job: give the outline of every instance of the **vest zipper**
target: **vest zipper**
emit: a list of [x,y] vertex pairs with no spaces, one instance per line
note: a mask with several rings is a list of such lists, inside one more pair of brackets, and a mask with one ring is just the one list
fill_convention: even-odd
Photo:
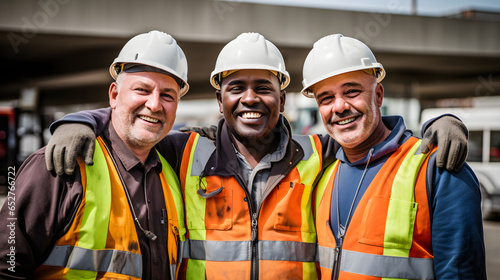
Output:
[[254,241],[256,240],[258,235],[257,228],[257,213],[253,213],[252,215],[251,226],[252,229],[251,234],[251,238],[252,242],[256,242]]
[[258,279],[258,246],[257,248],[258,242],[258,214],[253,212],[252,217],[252,222],[251,220],[252,230],[251,234],[252,240],[251,242],[252,246],[252,259],[251,263],[252,268],[251,273],[251,279]]
[[339,243],[337,245],[334,250],[334,260],[332,272],[332,280],[337,280],[339,279],[340,265],[341,265],[342,253],[343,237],[339,239]]
[[251,257],[250,261],[251,265],[250,275],[250,279],[255,279],[256,280],[259,278],[258,267],[257,247],[258,241],[258,214],[254,208],[253,200],[248,191],[240,176],[235,176],[236,180],[240,185],[245,193],[247,199],[247,203],[249,207],[250,214],[251,220],[251,251],[250,249]]

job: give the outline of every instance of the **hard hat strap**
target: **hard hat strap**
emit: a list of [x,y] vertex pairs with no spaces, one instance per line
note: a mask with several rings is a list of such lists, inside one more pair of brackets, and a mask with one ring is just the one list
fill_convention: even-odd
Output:
[[280,85],[284,85],[286,82],[286,76],[284,75],[280,72],[278,72],[277,76],[280,83]]
[[363,69],[361,70],[367,74],[377,76],[377,74],[374,68],[370,68],[366,69]]
[[216,84],[219,88],[221,85],[221,73],[218,73],[218,74],[214,76],[214,80],[215,86]]
[[379,68],[370,68],[366,69],[363,69],[362,71],[370,75],[373,75],[378,78],[379,77],[381,73],[381,69]]
[[123,72],[124,63],[117,63],[119,64],[115,64],[114,67],[114,71],[117,76],[122,72]]

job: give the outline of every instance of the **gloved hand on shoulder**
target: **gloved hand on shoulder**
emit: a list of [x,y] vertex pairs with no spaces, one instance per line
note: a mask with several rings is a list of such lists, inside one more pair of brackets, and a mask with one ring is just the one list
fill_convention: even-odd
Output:
[[73,123],[67,123],[57,127],[48,143],[46,147],[45,154],[46,167],[50,171],[55,170],[56,174],[60,176],[64,174],[71,175],[73,174],[75,168],[77,156],[82,156],[86,165],[93,165],[93,156],[95,148],[95,141],[96,137],[94,131],[87,124]]
[[212,125],[208,127],[204,126],[189,126],[181,127],[178,131],[185,132],[194,132],[200,134],[200,136],[205,137],[213,141],[217,140],[216,139],[217,133],[217,126],[213,125]]
[[438,167],[443,168],[451,172],[457,172],[465,162],[468,152],[468,129],[460,120],[452,116],[446,115],[433,121],[424,133],[421,145],[421,153],[427,153],[433,149],[437,144],[437,150],[436,163]]

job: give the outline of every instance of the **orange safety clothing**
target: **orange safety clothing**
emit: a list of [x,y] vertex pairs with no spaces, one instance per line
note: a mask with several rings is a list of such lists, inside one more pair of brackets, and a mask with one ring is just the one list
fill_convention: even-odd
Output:
[[[188,279],[317,279],[316,254],[316,233],[312,212],[312,194],[316,179],[322,168],[322,146],[318,136],[296,136],[289,140],[285,157],[273,167],[262,195],[262,202],[257,204],[260,209],[254,209],[251,197],[241,177],[236,171],[238,163],[232,145],[217,145],[217,151],[213,142],[196,134],[191,134],[185,147],[180,172],[180,178],[185,201],[186,215],[187,238],[182,267],[182,273]],[[226,127],[222,126],[216,140],[230,142]]]
[[318,255],[322,279],[374,279],[391,278],[414,279],[434,279],[434,272],[431,239],[431,225],[426,184],[426,173],[428,161],[430,154],[421,154],[419,149],[421,141],[412,136],[395,152],[388,159],[378,172],[361,199],[353,215],[344,237],[342,244],[337,244],[330,226],[330,209],[334,180],[339,164],[338,160],[329,166],[318,184],[315,195],[316,225],[318,236]]
[[[62,237],[58,239],[48,258],[35,272],[35,278],[40,279],[142,279],[142,258],[134,220],[121,178],[102,138],[98,136],[92,166],[85,165],[82,159],[78,161],[81,173],[83,190],[83,197],[69,229]],[[162,171],[160,175],[168,218],[168,248],[171,279],[176,279],[179,269],[180,258],[178,254],[185,239],[184,215],[179,183],[174,171],[162,156],[158,154],[162,163]]]

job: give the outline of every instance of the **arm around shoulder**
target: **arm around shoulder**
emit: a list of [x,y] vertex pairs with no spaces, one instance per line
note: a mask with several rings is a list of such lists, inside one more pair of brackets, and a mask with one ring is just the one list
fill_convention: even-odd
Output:
[[93,110],[89,110],[73,113],[66,115],[61,119],[56,121],[50,125],[50,132],[53,133],[60,125],[65,124],[77,123],[86,124],[90,126],[94,131],[96,135],[99,135],[106,126],[110,119],[112,110],[110,106],[106,108],[104,108]]
[[158,151],[167,161],[174,169],[177,174],[179,174],[180,168],[182,162],[184,150],[190,138],[197,134],[195,132],[189,132],[171,131],[158,143],[157,143],[155,147]]
[[327,167],[328,166],[336,160],[336,155],[341,146],[340,145],[340,144],[327,134],[328,135],[323,135],[317,134],[321,142],[322,146],[322,151],[323,167]]
[[112,109],[110,107],[101,109],[85,111],[69,114],[54,123],[50,126],[50,130],[53,134],[47,146],[46,157],[46,166],[49,171],[55,170],[58,175],[66,174],[70,175],[73,174],[77,156],[82,156],[87,164],[92,165],[94,160],[92,160],[95,146],[95,141],[96,135],[99,135],[106,126],[110,119]]
[[457,173],[451,173],[440,168],[435,169],[436,173],[432,195],[432,241],[434,256],[435,270],[437,279],[486,279],[484,239],[481,210],[481,198],[478,180],[469,166],[465,164]]

